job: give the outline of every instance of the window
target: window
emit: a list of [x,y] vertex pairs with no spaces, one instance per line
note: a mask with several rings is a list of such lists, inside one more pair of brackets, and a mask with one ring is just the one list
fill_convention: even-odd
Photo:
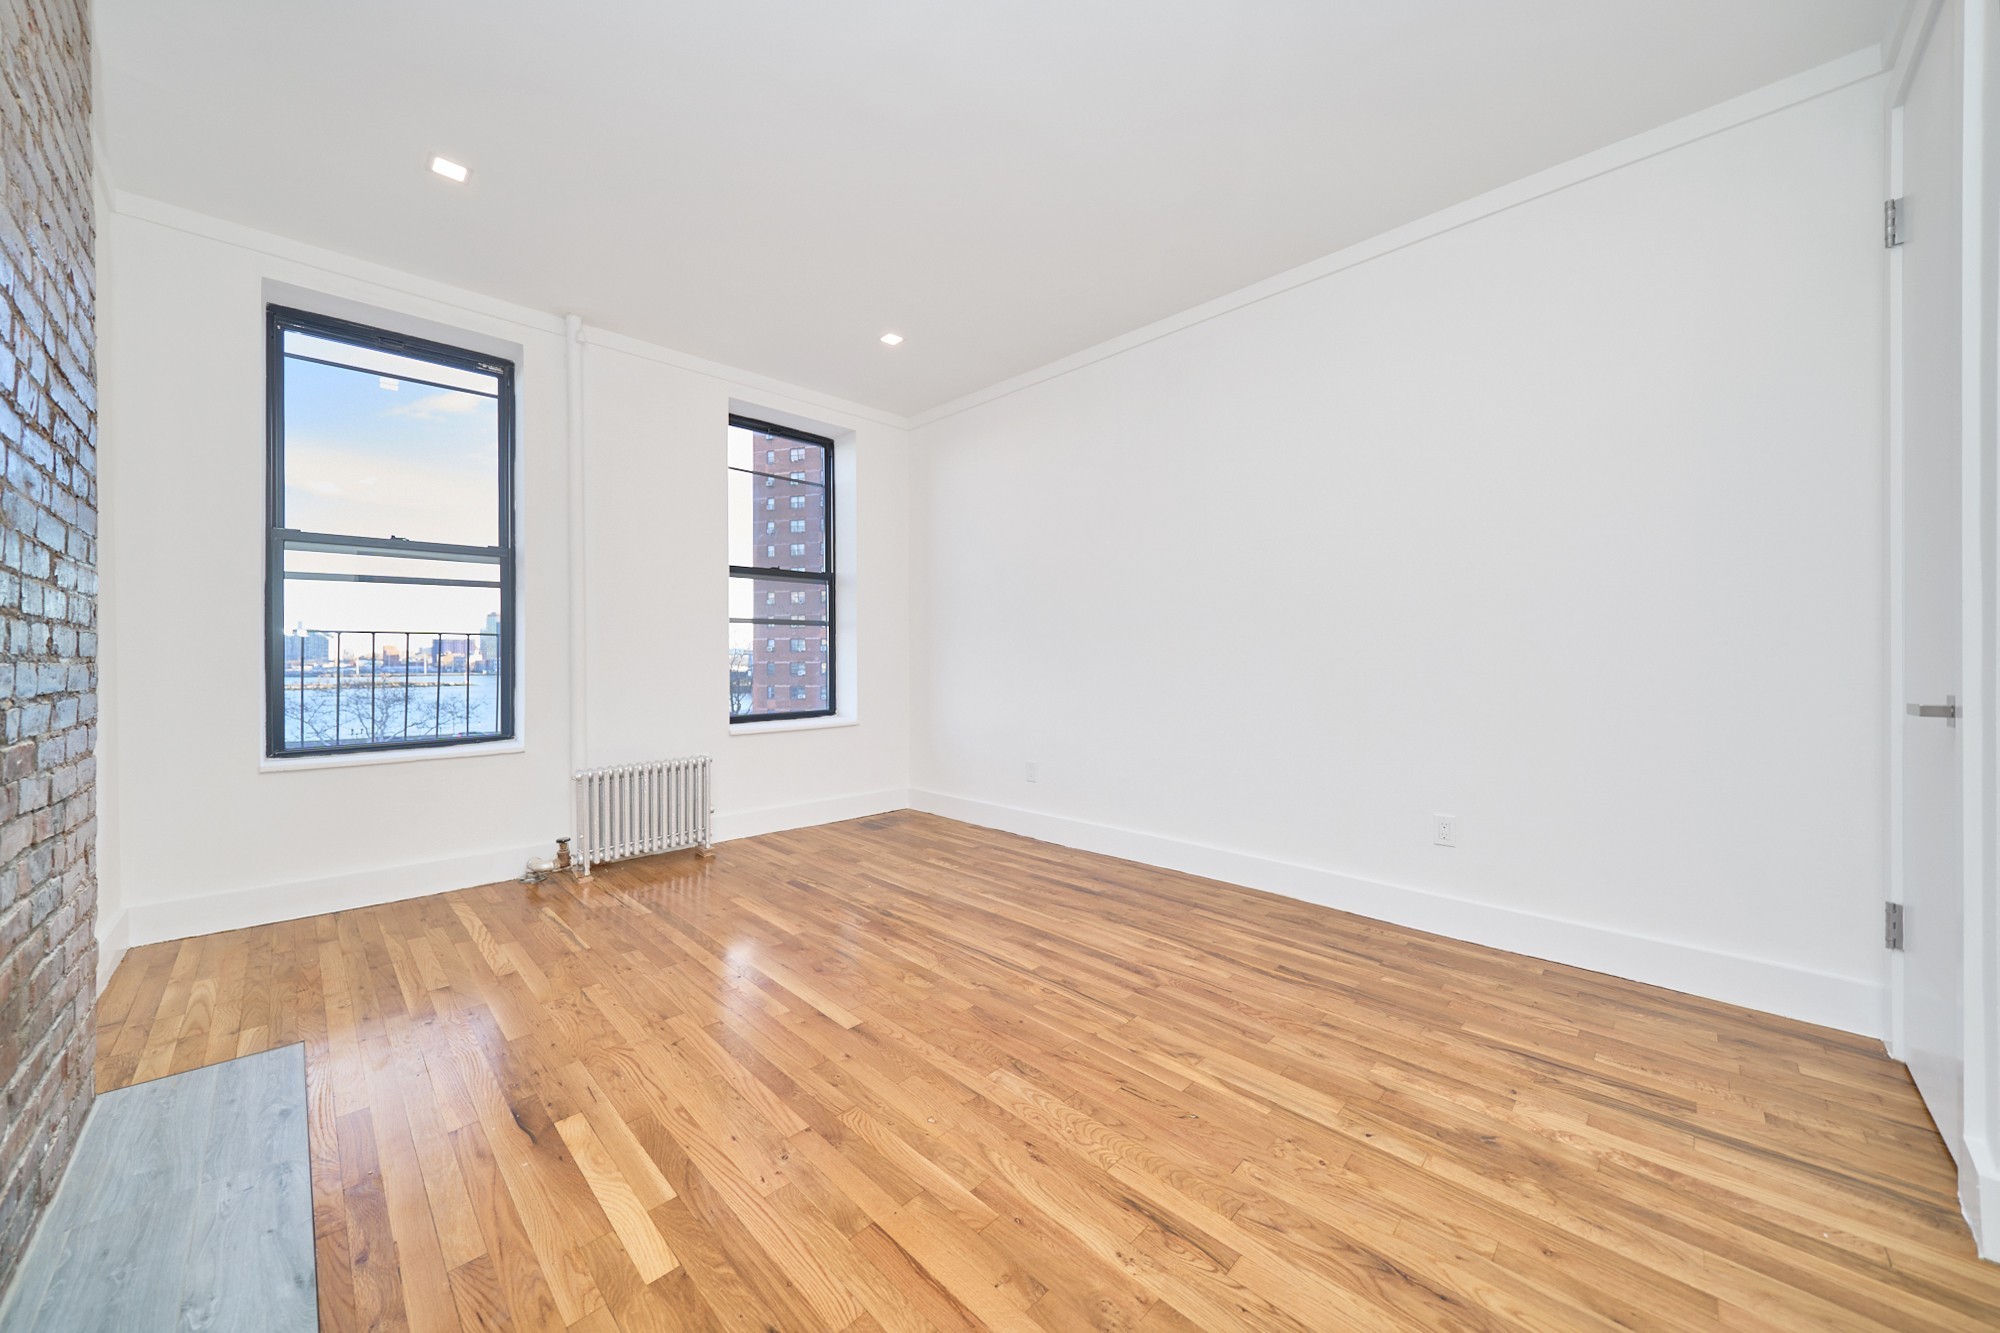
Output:
[[[830,532],[833,442],[821,436],[732,415],[728,426],[730,637],[730,720],[820,716],[833,712],[832,553]],[[759,539],[760,514],[775,507],[780,498],[793,514],[788,529],[800,539],[781,546]],[[752,682],[759,676],[818,676],[827,683],[817,692],[802,684],[774,695],[768,686],[760,697]]]
[[514,366],[492,356],[273,305],[267,322],[268,421],[266,623],[266,754],[274,756],[433,747],[509,738],[514,734]]

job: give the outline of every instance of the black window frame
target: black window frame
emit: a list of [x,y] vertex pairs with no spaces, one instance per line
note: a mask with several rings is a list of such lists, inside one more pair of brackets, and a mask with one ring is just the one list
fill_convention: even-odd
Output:
[[[821,585],[824,592],[825,618],[819,621],[779,620],[754,616],[730,618],[730,625],[779,626],[820,629],[826,640],[824,667],[826,678],[824,706],[816,709],[762,713],[728,713],[730,726],[788,722],[834,716],[838,713],[836,654],[835,467],[836,443],[833,438],[731,412],[728,426],[781,438],[798,445],[816,446],[823,450],[821,473],[824,560],[821,572],[730,564],[729,577]],[[790,481],[788,460],[785,473],[766,472],[755,466],[755,450],[752,451],[752,467],[740,468],[730,465],[728,470],[771,479]]]
[[[266,758],[283,760],[503,743],[516,739],[516,628],[515,363],[484,353],[292,307],[269,304],[267,310],[267,531],[265,580]],[[471,736],[412,738],[287,749],[283,744],[285,635],[283,624],[284,555],[289,548],[369,555],[492,561],[498,568],[500,611],[499,730]],[[293,331],[496,377],[497,383],[498,544],[490,547],[303,531],[285,527],[284,430],[284,334]],[[359,581],[406,583],[447,582],[386,575],[354,576]]]

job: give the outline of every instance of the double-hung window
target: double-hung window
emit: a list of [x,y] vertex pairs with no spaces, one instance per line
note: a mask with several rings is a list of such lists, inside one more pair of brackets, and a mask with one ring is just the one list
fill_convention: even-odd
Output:
[[513,365],[496,357],[274,305],[268,312],[268,403],[266,749],[270,757],[445,746],[511,738],[514,734],[514,626]]
[[[795,429],[731,415],[728,430],[730,677],[729,713],[732,723],[769,718],[825,716],[834,712],[833,671],[832,440]],[[762,516],[782,496],[793,540],[780,546],[760,541]],[[756,690],[756,682],[775,676],[815,676],[827,683],[815,696],[805,688]]]

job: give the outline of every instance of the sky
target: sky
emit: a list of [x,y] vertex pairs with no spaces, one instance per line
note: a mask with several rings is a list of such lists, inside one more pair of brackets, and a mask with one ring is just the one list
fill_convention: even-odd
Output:
[[[340,359],[339,367],[288,355],[285,364],[285,527],[304,531],[478,545],[494,544],[498,531],[497,384],[494,378],[289,331],[286,350]],[[417,587],[287,579],[281,624],[313,630],[477,631],[499,607],[498,589]],[[773,486],[734,470],[730,475],[730,563],[789,565],[790,519],[819,517],[823,503],[822,489],[781,479]],[[288,570],[485,579],[497,576],[492,565],[291,551]],[[754,452],[751,432],[730,428],[730,465],[818,475],[817,450],[806,463],[768,462]],[[748,580],[730,580],[731,616],[758,614]],[[764,519],[776,521],[778,535],[763,535]],[[786,605],[767,615],[790,616],[802,611]],[[791,509],[792,494],[804,496],[807,508]],[[782,554],[766,559],[763,545],[772,545]],[[415,375],[464,387],[418,382]]]
[[[309,531],[478,545],[494,545],[498,532],[497,397],[378,373],[383,368],[493,386],[492,378],[436,368],[426,371],[420,362],[289,334],[287,345],[367,362],[367,368],[330,366],[288,355],[285,365],[285,527]],[[488,614],[499,610],[498,589],[415,587],[287,579],[282,623],[288,628],[447,631],[481,630]],[[293,552],[287,561],[290,569],[482,579],[497,578],[496,566]]]

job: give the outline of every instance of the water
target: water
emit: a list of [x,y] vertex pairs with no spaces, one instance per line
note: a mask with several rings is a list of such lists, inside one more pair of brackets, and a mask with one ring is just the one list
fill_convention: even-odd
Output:
[[337,677],[331,670],[300,673],[295,669],[287,673],[284,684],[284,750],[306,751],[352,745],[499,735],[502,720],[499,705],[500,676],[495,673],[434,672],[413,669],[408,675],[386,670],[376,677],[349,668]]

